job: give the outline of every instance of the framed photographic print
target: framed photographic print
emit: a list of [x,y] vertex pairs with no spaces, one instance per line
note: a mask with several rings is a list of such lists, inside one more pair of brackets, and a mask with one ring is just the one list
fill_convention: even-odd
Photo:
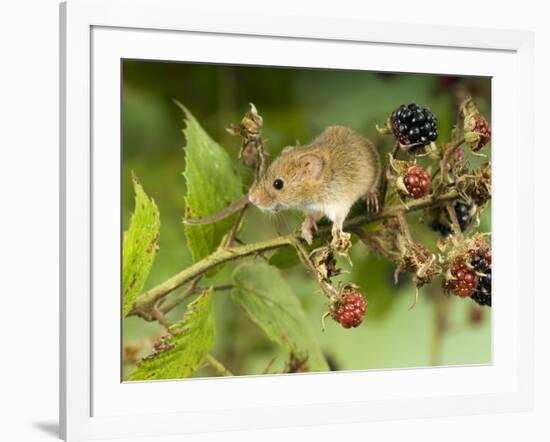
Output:
[[61,165],[61,429],[66,440],[173,434],[523,410],[532,408],[533,203],[532,194],[532,34],[522,32],[395,24],[389,34],[385,23],[198,12],[169,0],[136,2],[71,0],[61,5],[62,92]]

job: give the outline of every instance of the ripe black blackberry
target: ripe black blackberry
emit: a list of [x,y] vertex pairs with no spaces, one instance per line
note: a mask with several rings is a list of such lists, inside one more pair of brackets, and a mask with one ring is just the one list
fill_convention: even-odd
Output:
[[454,201],[453,205],[457,218],[459,224],[462,231],[466,230],[469,225],[471,221],[471,212],[474,204],[470,201],[466,202],[458,201]]
[[470,297],[478,304],[483,306],[487,306],[491,307],[492,300],[491,283],[491,268],[485,271],[485,275],[481,277],[477,288],[475,292]]
[[485,272],[485,270],[490,269],[490,259],[488,256],[476,254],[472,256],[471,260],[471,264],[475,271]]
[[422,151],[424,146],[437,139],[438,133],[438,121],[436,116],[432,113],[430,109],[412,103],[408,105],[402,105],[391,114],[391,122],[392,132],[401,145],[407,146],[412,144],[411,153],[416,153]]

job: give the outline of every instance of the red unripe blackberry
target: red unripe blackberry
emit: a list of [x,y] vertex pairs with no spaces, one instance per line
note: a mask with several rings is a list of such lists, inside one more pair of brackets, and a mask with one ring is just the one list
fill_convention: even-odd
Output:
[[438,124],[437,117],[432,113],[430,109],[412,103],[408,105],[402,105],[392,113],[390,120],[393,134],[401,145],[415,145],[421,149],[413,149],[412,154],[422,150],[421,148],[436,140],[438,135]]
[[331,314],[333,318],[345,328],[350,328],[359,326],[362,322],[364,318],[366,310],[366,302],[360,292],[354,290],[344,296],[341,302],[337,304]]
[[491,139],[491,128],[486,120],[483,116],[478,114],[479,115],[474,116],[475,126],[473,132],[477,133],[481,137],[478,144],[477,149],[480,149],[488,143]]
[[464,262],[456,262],[451,270],[451,273],[454,278],[451,282],[451,286],[455,295],[462,297],[467,297],[473,294],[478,286],[479,282],[479,277],[474,270],[470,270]]
[[428,194],[430,190],[431,180],[429,175],[424,169],[416,165],[412,165],[414,166],[409,167],[406,174],[403,178],[403,183],[409,194],[410,198],[416,199],[424,196]]

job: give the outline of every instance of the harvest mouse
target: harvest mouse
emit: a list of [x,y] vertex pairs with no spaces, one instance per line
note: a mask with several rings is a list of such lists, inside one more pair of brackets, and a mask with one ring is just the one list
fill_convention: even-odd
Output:
[[377,191],[381,173],[379,154],[374,144],[349,128],[341,126],[332,126],[327,128],[310,144],[304,146],[284,148],[282,152],[271,164],[250,190],[249,201],[261,209],[275,211],[283,209],[297,209],[303,211],[306,216],[302,226],[302,236],[308,243],[312,243],[312,231],[316,229],[316,223],[323,215],[333,222],[333,236],[342,234],[343,224],[353,204],[363,197],[368,205],[378,209]]

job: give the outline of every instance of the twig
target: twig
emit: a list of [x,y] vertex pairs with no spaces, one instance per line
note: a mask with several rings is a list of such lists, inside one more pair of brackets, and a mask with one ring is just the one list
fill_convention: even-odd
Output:
[[443,156],[440,162],[440,166],[441,180],[442,186],[446,186],[449,184],[448,167],[449,160],[458,148],[466,141],[462,138],[444,150]]
[[[208,256],[181,271],[155,287],[141,294],[134,305],[134,309],[139,311],[148,305],[152,304],[194,278],[203,274],[221,264],[248,256],[292,245],[294,241],[300,240],[299,234],[295,233],[255,243],[218,249]],[[352,218],[344,224],[344,228],[349,230],[385,219],[397,216],[404,209],[400,203],[375,213],[369,213]],[[438,196],[432,195],[410,202],[407,213],[429,207],[438,206],[458,198],[458,192],[454,189]],[[330,235],[330,226],[318,230],[317,237],[326,237]]]
[[225,236],[222,242],[222,247],[229,247],[235,242],[237,233],[240,228],[244,215],[248,207],[248,203],[241,208],[240,208],[234,221],[229,232]]
[[[222,284],[224,285],[215,286],[210,289],[213,291],[223,291],[232,290],[235,286],[232,284]],[[195,293],[200,293],[204,291],[206,289],[198,287],[195,289]]]
[[169,329],[172,324],[168,321],[162,312],[160,311],[155,307],[154,306],[151,310],[151,315],[153,319],[154,319],[161,324],[166,328]]
[[213,356],[211,354],[207,354],[205,357],[205,361],[221,375],[224,376],[233,376],[235,375]]
[[194,293],[199,282],[202,276],[199,276],[192,280],[188,287],[178,296],[169,303],[161,307],[162,313],[166,314]]
[[409,243],[413,243],[414,242],[407,222],[405,216],[403,209],[402,211],[398,212],[397,216],[397,220],[398,220],[400,226],[401,232],[405,238]]
[[399,151],[399,144],[400,143],[396,142],[392,150],[391,156],[389,156],[386,162],[384,173],[382,177],[382,183],[380,193],[380,202],[382,207],[386,206],[385,205],[386,196],[388,187],[388,183],[390,175],[391,164],[391,160],[396,158]]
[[293,245],[295,248],[299,258],[309,271],[310,270],[315,276],[318,273],[316,268],[309,256],[309,254],[301,243],[298,239],[293,242]]
[[456,213],[456,212],[451,202],[446,202],[445,207],[448,213],[449,217],[451,221],[451,227],[453,232],[453,236],[459,241],[462,237],[462,230],[459,223]]

